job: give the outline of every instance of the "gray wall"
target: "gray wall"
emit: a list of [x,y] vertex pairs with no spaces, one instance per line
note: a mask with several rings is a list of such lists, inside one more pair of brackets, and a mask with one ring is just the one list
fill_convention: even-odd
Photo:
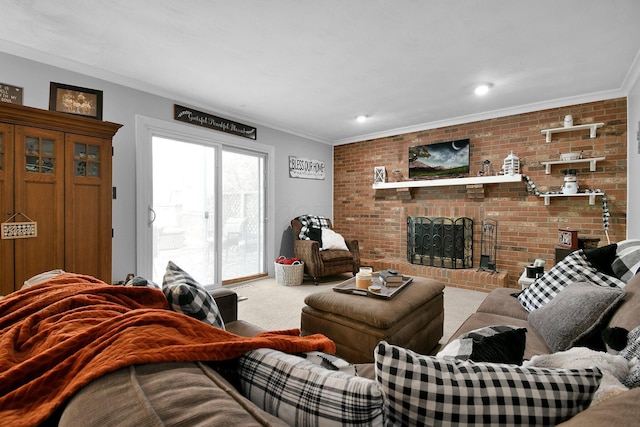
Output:
[[[24,88],[23,105],[48,110],[49,100],[49,83],[56,82],[100,90],[104,91],[103,120],[125,125],[117,133],[113,142],[115,153],[113,160],[113,185],[117,187],[117,199],[113,201],[113,225],[115,232],[113,243],[113,280],[121,280],[130,272],[136,273],[136,240],[135,129],[135,114],[173,122],[173,104],[178,103],[216,114],[205,106],[190,104],[186,99],[169,99],[77,73],[0,52],[0,82]],[[257,127],[258,143],[275,147],[275,182],[270,184],[270,189],[275,195],[275,239],[272,250],[275,255],[292,255],[292,246],[289,222],[293,217],[307,213],[332,216],[333,151],[331,146],[277,130],[218,113],[217,115]],[[290,155],[315,159],[324,161],[326,168],[326,180],[293,179],[288,176],[288,159]],[[273,276],[273,263],[267,260],[270,273]]]
[[632,87],[628,95],[628,106],[627,110],[628,124],[628,151],[627,160],[628,164],[627,189],[628,198],[627,211],[627,238],[634,239],[640,239],[640,191],[637,190],[640,188],[640,77]]

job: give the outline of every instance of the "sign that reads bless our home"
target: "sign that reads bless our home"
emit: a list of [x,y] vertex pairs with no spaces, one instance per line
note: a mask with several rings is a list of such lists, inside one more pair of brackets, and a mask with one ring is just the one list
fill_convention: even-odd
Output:
[[321,180],[325,180],[325,164],[323,161],[304,158],[300,158],[293,156],[289,156],[289,176],[292,178],[300,178]]

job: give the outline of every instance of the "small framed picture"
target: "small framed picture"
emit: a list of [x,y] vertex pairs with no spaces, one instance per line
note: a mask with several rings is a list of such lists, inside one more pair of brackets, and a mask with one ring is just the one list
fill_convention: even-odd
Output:
[[103,91],[50,82],[50,95],[49,110],[78,115],[102,120],[103,104]]
[[379,167],[374,167],[374,183],[385,183],[386,181],[386,168],[383,166],[377,166]]
[[567,228],[562,228],[558,230],[558,246],[566,248],[578,249],[578,230]]

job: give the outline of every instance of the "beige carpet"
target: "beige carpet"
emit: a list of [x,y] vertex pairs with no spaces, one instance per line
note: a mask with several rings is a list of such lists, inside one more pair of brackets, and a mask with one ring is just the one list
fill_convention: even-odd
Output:
[[[280,330],[300,327],[300,316],[306,295],[323,290],[330,289],[335,285],[353,276],[344,275],[326,279],[316,286],[308,280],[299,286],[284,286],[277,283],[275,279],[271,278],[257,280],[246,284],[229,287],[235,290],[242,299],[238,305],[238,317],[268,330]],[[468,316],[474,312],[487,295],[487,293],[450,287],[446,287],[444,293],[444,333],[441,343],[446,342],[453,333]]]

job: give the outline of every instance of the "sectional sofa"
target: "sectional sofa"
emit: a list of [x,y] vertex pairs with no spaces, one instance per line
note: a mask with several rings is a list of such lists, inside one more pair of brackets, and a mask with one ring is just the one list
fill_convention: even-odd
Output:
[[[467,319],[437,356],[423,355],[381,341],[375,351],[375,363],[354,365],[330,355],[331,351],[289,351],[285,348],[253,348],[236,357],[215,361],[207,360],[206,354],[180,361],[172,360],[130,364],[92,380],[65,400],[43,425],[78,426],[126,425],[139,426],[186,425],[192,426],[235,425],[489,425],[636,426],[640,419],[640,388],[619,387],[616,392],[596,402],[594,397],[605,376],[606,367],[600,364],[555,367],[543,367],[527,364],[541,356],[563,354],[566,348],[602,347],[602,354],[625,360],[627,371],[620,383],[633,387],[640,374],[636,358],[640,345],[640,273],[621,281],[611,267],[617,249],[609,248],[587,256],[582,250],[566,261],[558,264],[529,289],[498,289],[489,294],[477,311]],[[228,289],[217,289],[213,294],[226,331],[241,337],[265,338],[265,330],[237,318],[237,295]],[[477,361],[476,349],[491,348],[483,357],[502,357],[497,348],[520,349],[514,364]],[[616,351],[602,340],[602,331],[614,327],[625,332],[625,344]],[[140,290],[122,295],[155,298],[159,293]],[[225,333],[230,347],[246,343]],[[158,309],[141,308],[150,317],[158,315]],[[497,334],[478,337],[478,331],[497,330]],[[146,341],[138,333],[135,345],[144,346]],[[164,319],[163,333],[173,334]],[[43,287],[31,291],[48,297]],[[201,329],[198,322],[186,323],[195,330]],[[586,313],[591,306],[598,306],[598,313]],[[509,338],[508,346],[493,338]],[[180,329],[180,334],[189,335],[188,329]],[[326,342],[318,337],[317,342],[324,346]]]

